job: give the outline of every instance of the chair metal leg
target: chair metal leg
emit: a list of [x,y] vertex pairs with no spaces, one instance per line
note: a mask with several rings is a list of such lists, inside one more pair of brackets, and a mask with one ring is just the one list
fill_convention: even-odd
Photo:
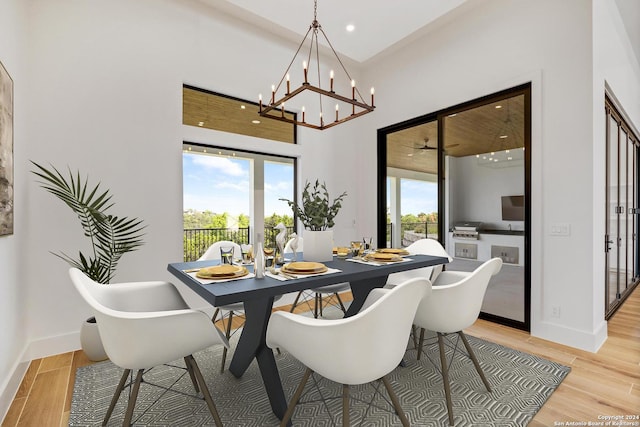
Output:
[[222,427],[223,425],[220,417],[205,381],[199,368],[193,356],[189,355],[190,356],[185,357],[185,361],[190,365],[199,384],[205,400],[210,411],[214,419],[215,423],[217,427]]
[[489,383],[476,357],[474,352],[467,339],[465,334],[461,331],[457,332],[461,338],[468,353],[472,361],[488,392],[492,391]]
[[388,379],[388,375],[382,376],[382,381],[384,385],[391,400],[395,410],[402,423],[403,427],[409,427],[410,425],[406,416],[400,405],[399,401]]
[[125,369],[119,383],[113,396],[111,402],[104,419],[102,425],[106,426],[111,415],[120,396],[129,375],[131,371],[130,369]]
[[418,346],[417,329],[416,325],[412,325],[412,336],[414,347],[414,348],[418,349],[418,357],[419,355],[420,350]]
[[349,385],[343,384],[342,389],[343,404],[342,413],[343,427],[349,427],[350,425],[349,408]]
[[314,318],[318,318],[318,312],[319,298],[319,294],[317,293],[315,293],[314,298]]
[[140,369],[137,373],[135,381],[132,387],[131,393],[128,404],[125,416],[123,423],[123,426],[130,426],[132,421],[133,413],[140,385],[144,371],[144,369]]
[[218,309],[217,307],[212,317],[212,321],[215,325],[216,320],[215,320],[217,316],[220,311],[219,307]]
[[421,328],[420,333],[420,335],[418,347],[417,360],[420,360],[421,356],[423,350],[422,350],[424,342],[425,329],[423,328]]
[[344,313],[346,314],[346,309],[339,295],[340,294],[336,292],[335,295],[337,299],[341,309],[343,312]]
[[297,305],[301,296],[303,295],[303,291],[299,291],[291,307],[290,312],[291,313],[293,312]]
[[[226,328],[225,335],[228,341],[229,337],[230,339],[231,331],[231,327],[233,319],[233,311],[229,312],[228,322]],[[223,347],[223,352],[221,364],[220,373],[224,373],[225,368],[226,358],[228,350],[226,347]]]
[[185,365],[191,379],[193,385],[196,392],[197,393],[200,391],[198,385],[197,381],[192,368],[191,364],[188,362],[187,357],[184,357]]
[[309,377],[313,372],[310,368],[307,368],[300,383],[299,384],[294,394],[280,423],[280,427],[285,427],[288,423],[292,416],[295,407],[302,393],[307,382]]
[[439,348],[441,367],[441,374],[442,374],[445,393],[447,409],[448,413],[449,423],[452,427],[454,425],[453,416],[453,412],[449,379],[448,374],[448,368],[445,353],[445,347],[444,343],[443,334],[437,332]]

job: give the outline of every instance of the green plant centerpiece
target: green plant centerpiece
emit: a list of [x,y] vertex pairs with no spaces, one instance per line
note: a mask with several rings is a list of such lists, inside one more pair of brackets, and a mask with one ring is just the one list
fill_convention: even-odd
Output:
[[334,219],[341,208],[343,199],[348,195],[346,191],[334,199],[330,206],[329,203],[330,197],[325,183],[320,184],[318,179],[311,189],[311,183],[306,181],[302,196],[302,207],[298,206],[295,202],[282,198],[278,200],[287,202],[293,211],[294,215],[298,217],[304,225],[305,229],[315,231],[327,230],[335,225]]
[[98,283],[108,284],[115,274],[118,262],[125,253],[133,251],[143,245],[143,221],[137,218],[120,217],[112,215],[107,212],[113,207],[112,196],[108,190],[100,190],[100,182],[94,186],[90,186],[87,178],[82,178],[79,171],[74,173],[69,169],[67,178],[54,167],[48,169],[32,161],[37,170],[30,171],[40,178],[38,182],[42,188],[55,196],[67,205],[77,216],[84,231],[84,235],[90,240],[92,252],[86,255],[80,250],[77,259],[62,252],[58,253],[52,253],[65,261],[70,265],[77,268]]
[[331,201],[325,182],[321,184],[317,179],[314,185],[306,181],[302,196],[302,202],[301,207],[289,199],[278,199],[287,202],[294,214],[305,226],[303,256],[306,261],[312,261],[323,262],[332,260],[333,236],[332,228],[335,224],[334,220],[342,206],[342,202],[347,195],[346,191]]

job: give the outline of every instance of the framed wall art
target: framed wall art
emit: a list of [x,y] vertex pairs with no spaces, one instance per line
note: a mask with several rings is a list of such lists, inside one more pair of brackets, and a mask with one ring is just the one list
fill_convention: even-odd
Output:
[[14,182],[13,164],[13,81],[2,63],[0,61],[0,236],[9,235],[13,234],[13,207],[14,203],[13,192],[13,180]]

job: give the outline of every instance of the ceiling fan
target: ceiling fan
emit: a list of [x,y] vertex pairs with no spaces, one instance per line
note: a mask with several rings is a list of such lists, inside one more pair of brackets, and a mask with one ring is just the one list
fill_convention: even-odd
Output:
[[422,143],[416,143],[414,147],[415,150],[437,150],[437,146],[429,146],[429,141],[430,141],[429,137],[425,137]]

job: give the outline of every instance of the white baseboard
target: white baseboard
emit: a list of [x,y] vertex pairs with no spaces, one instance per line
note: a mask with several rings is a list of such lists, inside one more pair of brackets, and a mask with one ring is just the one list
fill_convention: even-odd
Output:
[[80,349],[80,332],[78,331],[32,341],[28,346],[25,356],[29,360],[75,351]]
[[607,338],[607,321],[602,321],[596,330],[592,332],[584,331],[548,322],[541,322],[536,328],[531,330],[531,335],[536,337],[594,353],[603,345]]
[[30,360],[25,360],[24,354],[27,350],[23,351],[23,357],[21,357],[16,361],[10,374],[0,390],[0,420],[4,420],[14,399],[29,366]]

